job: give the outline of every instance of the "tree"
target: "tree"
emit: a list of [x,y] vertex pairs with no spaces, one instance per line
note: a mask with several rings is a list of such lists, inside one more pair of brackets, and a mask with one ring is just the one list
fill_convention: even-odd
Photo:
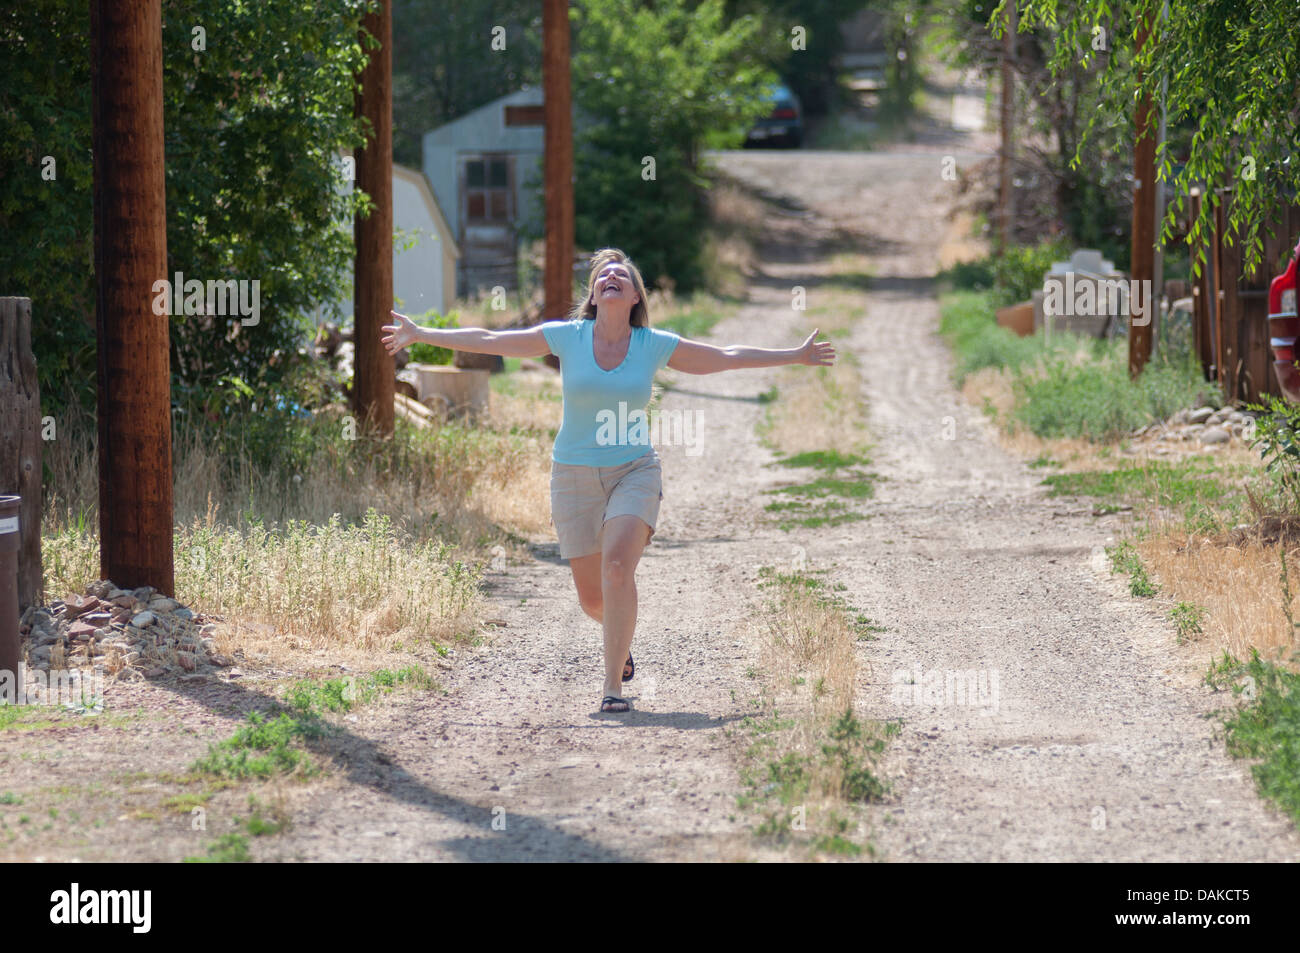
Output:
[[526,85],[540,83],[540,0],[394,0],[394,122],[393,145],[395,161],[418,168],[422,163],[422,134]]
[[574,101],[584,118],[575,136],[576,238],[581,246],[617,245],[634,258],[649,281],[668,275],[683,289],[701,282],[701,234],[707,217],[702,194],[708,183],[701,168],[700,153],[704,147],[738,147],[750,125],[770,109],[763,93],[777,77],[765,64],[772,57],[771,39],[762,36],[760,19],[744,14],[727,23],[722,0],[689,4],[683,0],[663,0],[652,9],[632,0],[584,0],[572,10],[575,53],[572,73]]
[[[1167,78],[1168,91],[1164,101],[1170,127],[1186,126],[1190,132],[1180,166],[1178,151],[1167,146],[1157,151],[1157,175],[1170,184],[1173,197],[1163,224],[1162,242],[1174,234],[1192,185],[1211,186],[1187,238],[1201,262],[1219,200],[1215,187],[1232,186],[1235,193],[1228,212],[1228,232],[1244,243],[1247,270],[1261,263],[1263,227],[1277,210],[1293,202],[1300,182],[1300,163],[1294,160],[1300,146],[1300,45],[1296,39],[1295,0],[1169,0],[1166,16],[1159,0],[1117,0],[1102,4],[1079,4],[1069,0],[1019,0],[1022,28],[1046,27],[1054,36],[1049,65],[1057,76],[1081,64],[1098,63],[1100,101],[1094,105],[1075,154],[1081,156],[1098,134],[1131,116],[1134,102],[1144,96],[1160,103],[1162,78]],[[1140,51],[1135,41],[1139,23],[1148,15],[1157,26]],[[1096,37],[1105,34],[1114,50],[1103,57],[1094,49]]]
[[[162,0],[168,279],[180,270],[188,279],[259,281],[260,308],[255,325],[250,317],[176,314],[171,319],[173,399],[205,395],[229,379],[271,385],[294,364],[311,309],[338,298],[352,260],[352,214],[361,197],[335,187],[341,175],[337,154],[362,142],[352,112],[353,75],[364,58],[356,32],[367,0],[338,0],[334,14],[322,17],[314,6],[287,0],[235,5],[223,0]],[[34,336],[44,403],[55,410],[70,398],[90,406],[94,391],[90,90],[87,6],[77,0],[29,0],[0,11],[0,231],[0,271],[10,292],[33,298]],[[51,156],[55,178],[42,177]]]

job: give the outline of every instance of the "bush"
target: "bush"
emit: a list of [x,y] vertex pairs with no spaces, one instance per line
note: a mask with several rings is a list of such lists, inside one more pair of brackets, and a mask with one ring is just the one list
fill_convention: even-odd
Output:
[[[424,343],[416,343],[408,347],[409,360],[413,363],[446,365],[451,363],[454,357],[454,350]],[[458,313],[453,310],[444,316],[439,314],[433,309],[423,315],[413,316],[412,320],[425,327],[446,328],[459,328]]]
[[1020,377],[1015,383],[1017,405],[1013,415],[1037,436],[1047,438],[1082,437],[1094,440],[1117,440],[1139,427],[1170,416],[1179,410],[1207,399],[1212,404],[1223,404],[1216,385],[1208,385],[1202,380],[1199,365],[1149,364],[1137,380],[1130,379],[1124,342],[1115,341],[1100,349],[1098,359],[1071,366],[1060,360],[1049,363],[1040,375]]
[[958,358],[957,381],[959,386],[969,374],[986,367],[994,367],[1016,371],[1045,353],[1045,345],[1040,337],[1021,337],[1011,330],[998,326],[994,319],[991,292],[957,292],[946,297],[941,309],[940,332],[949,337]]

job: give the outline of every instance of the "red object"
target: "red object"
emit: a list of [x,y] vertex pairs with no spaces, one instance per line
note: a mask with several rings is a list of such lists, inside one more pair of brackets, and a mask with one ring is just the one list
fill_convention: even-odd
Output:
[[[1296,341],[1300,334],[1300,318],[1297,314],[1294,298],[1297,285],[1297,257],[1293,257],[1285,271],[1271,282],[1268,299],[1270,344],[1274,352],[1274,367],[1280,387],[1287,399],[1294,403],[1300,403],[1300,368],[1296,363]],[[1284,311],[1282,301],[1283,291],[1292,290],[1292,299]],[[1300,258],[1300,244],[1296,255]]]
[[797,115],[794,109],[788,108],[780,108],[773,111],[770,118],[775,119],[796,119]]

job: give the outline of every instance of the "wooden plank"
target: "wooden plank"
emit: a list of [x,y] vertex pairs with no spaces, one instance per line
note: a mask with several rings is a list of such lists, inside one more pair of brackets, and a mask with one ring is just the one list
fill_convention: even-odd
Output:
[[19,495],[22,499],[19,515],[18,604],[20,611],[32,605],[44,604],[40,522],[42,510],[42,453],[40,400],[36,362],[31,347],[31,300],[24,297],[0,297],[0,495]]

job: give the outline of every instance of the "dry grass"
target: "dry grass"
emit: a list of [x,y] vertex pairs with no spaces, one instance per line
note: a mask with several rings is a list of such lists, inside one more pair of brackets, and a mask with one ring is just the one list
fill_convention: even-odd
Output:
[[764,570],[769,598],[754,623],[761,631],[761,721],[756,722],[748,781],[757,801],[767,809],[759,833],[803,842],[817,853],[859,854],[867,837],[861,817],[854,817],[853,806],[882,795],[884,787],[874,774],[876,762],[889,733],[883,724],[859,721],[852,713],[859,672],[856,645],[864,633],[862,617],[854,618],[855,610],[830,593],[816,576],[802,573],[782,575]]
[[867,412],[860,398],[862,384],[857,362],[851,353],[841,351],[835,364],[828,368],[788,367],[783,369],[777,387],[776,399],[770,404],[761,432],[766,442],[781,454],[795,454],[833,448],[846,453],[862,452],[868,443]]
[[[477,590],[478,569],[491,554],[518,547],[517,540],[549,537],[548,488],[552,434],[559,421],[560,404],[549,395],[554,374],[545,370],[510,375],[524,382],[507,394],[494,394],[488,419],[476,427],[445,423],[433,434],[400,433],[386,453],[343,455],[358,448],[323,439],[305,467],[258,468],[248,456],[224,458],[200,435],[181,430],[174,441],[176,596],[197,610],[224,617],[227,623],[216,635],[218,650],[284,664],[294,650],[317,650],[338,658],[357,658],[376,651],[459,642],[475,634],[481,607]],[[54,478],[48,483],[44,527],[46,587],[51,599],[78,592],[99,576],[96,456],[84,420],[79,428],[66,427],[45,451]]]
[[[1166,597],[1174,602],[1185,602],[1204,608],[1203,632],[1192,637],[1197,647],[1216,657],[1226,650],[1239,659],[1248,658],[1252,647],[1268,658],[1276,658],[1277,649],[1293,651],[1297,648],[1296,637],[1284,609],[1279,545],[1251,541],[1235,546],[1169,529],[1156,532],[1135,546]],[[1293,569],[1300,566],[1300,549],[1289,550],[1287,564],[1292,570],[1290,610],[1295,618],[1300,615],[1293,593],[1300,588],[1300,576]]]

